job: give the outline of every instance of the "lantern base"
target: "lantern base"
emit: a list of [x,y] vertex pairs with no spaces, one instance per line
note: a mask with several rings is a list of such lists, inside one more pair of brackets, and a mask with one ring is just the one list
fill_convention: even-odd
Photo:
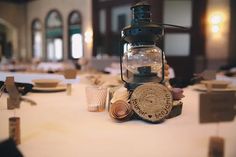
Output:
[[158,77],[157,74],[153,73],[150,73],[153,75],[135,75],[128,80],[129,81],[125,83],[125,87],[130,91],[132,91],[137,87],[143,84],[148,83],[162,83],[161,80],[162,79]]

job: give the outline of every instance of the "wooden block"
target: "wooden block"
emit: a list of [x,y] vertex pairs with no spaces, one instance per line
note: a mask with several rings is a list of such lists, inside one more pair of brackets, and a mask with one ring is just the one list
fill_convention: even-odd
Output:
[[202,74],[203,79],[206,80],[215,80],[216,78],[216,71],[214,70],[205,70]]
[[19,97],[20,95],[15,85],[14,78],[15,77],[9,76],[11,77],[6,77],[5,83],[7,91],[10,97],[15,98]]
[[174,100],[173,105],[173,106],[168,116],[167,115],[167,119],[173,118],[178,116],[181,115],[182,111],[183,103],[181,101],[177,101],[175,102]]
[[12,76],[7,76],[5,81],[5,85],[14,85],[14,77]]
[[12,110],[16,108],[20,108],[20,99],[8,98],[7,99],[7,108],[8,110]]
[[10,109],[19,108],[20,106],[20,96],[21,98],[20,94],[17,89],[14,82],[14,77],[10,76],[11,77],[6,77],[6,79],[5,83],[7,91],[9,95],[9,98],[7,100],[7,108]]
[[210,138],[209,147],[208,157],[224,157],[224,139],[220,137],[214,136],[216,137],[212,137]]
[[67,85],[67,95],[71,95],[72,90],[72,86],[69,82]]
[[64,72],[64,77],[67,79],[75,79],[76,78],[77,70],[75,69],[66,69]]
[[207,123],[218,122],[233,121],[235,116],[235,112],[234,105],[236,101],[235,93],[233,92],[211,92],[209,93],[204,93],[200,94],[200,106],[199,110],[200,123]]
[[18,117],[10,117],[9,120],[9,137],[14,140],[17,145],[21,143],[20,134],[20,118]]

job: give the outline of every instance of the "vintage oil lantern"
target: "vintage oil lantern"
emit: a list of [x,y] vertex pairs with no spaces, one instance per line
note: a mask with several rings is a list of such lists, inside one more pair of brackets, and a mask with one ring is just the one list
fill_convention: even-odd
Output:
[[[155,82],[162,83],[164,80],[164,62],[165,58],[164,53],[156,44],[158,40],[163,37],[164,33],[164,29],[163,27],[152,22],[151,19],[150,5],[145,2],[141,2],[131,7],[132,13],[132,20],[131,24],[123,29],[121,33],[121,48],[123,45],[127,45],[130,47],[126,51],[121,53],[120,57],[121,73],[121,78],[125,83],[126,88],[132,92],[136,87],[145,83],[151,82]],[[124,66],[128,72],[126,76],[124,76]]]
[[[151,21],[151,14],[150,5],[145,2],[141,2],[131,7],[132,13],[132,19],[131,24],[123,29],[121,33],[121,39],[120,44],[123,50],[120,55],[120,60],[121,78],[124,82],[126,87],[130,94],[129,97],[129,103],[137,116],[146,121],[155,123],[160,122],[166,119],[170,114],[172,110],[174,102],[177,103],[173,98],[172,92],[172,88],[165,77],[165,67],[166,61],[164,52],[157,46],[158,41],[164,37],[164,26],[174,27],[182,29],[186,29],[183,27],[170,24],[157,24]],[[126,44],[126,48],[124,51],[123,49]],[[124,67],[126,71],[123,70]]]
[[[126,51],[121,53],[120,58],[121,75],[121,79],[125,82],[125,86],[131,94],[130,99],[130,103],[133,111],[141,118],[149,122],[159,122],[165,119],[171,111],[173,102],[172,95],[170,89],[165,86],[165,77],[164,73],[165,59],[165,55],[163,51],[157,46],[157,42],[164,36],[164,26],[156,24],[151,21],[151,16],[150,5],[145,2],[141,2],[131,7],[132,13],[132,20],[131,24],[123,29],[121,33],[121,46],[128,45],[129,47]],[[126,76],[123,72],[123,67],[126,68]]]

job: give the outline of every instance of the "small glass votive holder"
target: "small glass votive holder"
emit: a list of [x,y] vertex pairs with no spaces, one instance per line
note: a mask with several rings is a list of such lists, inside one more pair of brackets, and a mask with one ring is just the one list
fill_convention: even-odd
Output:
[[107,97],[107,87],[92,86],[88,86],[87,88],[86,86],[86,94],[88,111],[93,112],[99,112],[105,110],[106,101]]

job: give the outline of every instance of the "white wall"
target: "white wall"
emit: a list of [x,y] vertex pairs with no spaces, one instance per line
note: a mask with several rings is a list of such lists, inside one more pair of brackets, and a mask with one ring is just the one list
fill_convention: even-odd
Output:
[[26,24],[25,13],[25,6],[23,5],[16,4],[4,2],[0,2],[0,23],[1,23],[7,27],[10,32],[7,32],[7,35],[8,41],[11,41],[13,46],[13,57],[20,59],[24,59],[26,55],[26,29],[25,22]]
[[[208,0],[207,15],[208,19],[207,17],[206,21],[208,25],[206,36],[206,53],[208,61],[208,68],[212,69],[216,69],[221,65],[225,64],[227,62],[229,51],[229,24],[230,20],[229,18],[230,10],[229,6],[230,4],[229,0]],[[212,14],[217,13],[222,14],[223,19],[220,28],[221,29],[219,33],[212,33],[210,29],[211,29],[211,25],[209,19],[210,18]]]
[[[27,6],[27,45],[28,56],[26,56],[30,59],[32,55],[31,36],[31,26],[32,22],[35,18],[39,18],[40,19],[42,23],[44,28],[43,29],[44,34],[43,35],[43,50],[45,55],[45,19],[48,13],[51,9],[56,9],[62,14],[63,20],[63,41],[64,55],[64,59],[67,59],[68,51],[68,28],[67,26],[68,16],[72,10],[77,10],[81,13],[82,19],[82,34],[84,35],[87,30],[92,30],[92,1],[90,0],[36,0],[38,1],[33,1],[28,3]],[[84,42],[83,45],[84,52],[86,57],[90,57],[92,54],[92,45]]]

